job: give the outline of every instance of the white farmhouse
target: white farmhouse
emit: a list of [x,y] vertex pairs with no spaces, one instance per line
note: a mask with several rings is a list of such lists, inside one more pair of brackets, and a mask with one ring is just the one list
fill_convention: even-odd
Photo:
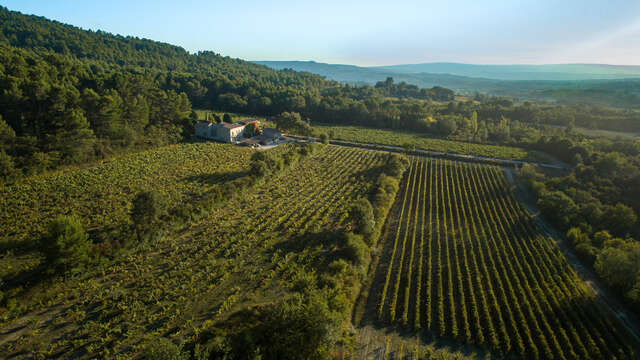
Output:
[[231,143],[235,143],[245,138],[245,131],[248,125],[254,126],[254,122],[256,125],[258,121],[254,119],[247,119],[233,123],[228,123],[224,122],[219,124],[215,124],[204,121],[200,121],[195,124],[195,135],[202,138]]
[[230,143],[234,143],[242,139],[246,125],[247,124],[241,123],[221,123],[214,127],[215,135],[213,135],[213,139],[216,140]]

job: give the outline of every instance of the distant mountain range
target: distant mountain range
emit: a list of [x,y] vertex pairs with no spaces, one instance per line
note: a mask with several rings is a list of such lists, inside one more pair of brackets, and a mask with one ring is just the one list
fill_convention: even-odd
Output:
[[626,66],[595,64],[564,64],[542,65],[480,65],[456,63],[424,63],[422,64],[413,64],[373,67],[373,69],[398,73],[416,74],[421,73],[448,74],[462,76],[500,80],[527,80],[548,81],[596,80],[611,79],[634,78],[640,77],[640,66]]
[[357,81],[365,74],[382,76],[388,74],[419,75],[427,78],[431,75],[446,75],[477,78],[488,80],[532,81],[565,81],[604,80],[640,78],[640,66],[632,66],[597,64],[564,64],[542,65],[481,65],[457,63],[429,63],[366,67],[350,65],[320,63],[312,61],[254,61],[260,64],[279,69],[285,68],[316,73],[325,73],[325,76],[343,77],[337,81]]
[[367,67],[349,65],[320,63],[312,61],[253,61],[275,69],[290,69],[317,74],[336,81],[354,84],[372,84],[392,76],[396,82],[402,81],[422,87],[442,86],[463,94],[471,94],[477,92],[522,99],[530,99],[540,102],[570,104],[586,102],[610,106],[640,108],[640,66],[626,66],[591,64],[527,65],[478,65],[454,63],[436,63]]

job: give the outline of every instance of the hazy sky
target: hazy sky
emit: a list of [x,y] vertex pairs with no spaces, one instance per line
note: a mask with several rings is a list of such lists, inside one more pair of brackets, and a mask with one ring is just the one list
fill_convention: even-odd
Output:
[[251,60],[313,60],[321,62],[367,65],[381,65],[443,61],[490,64],[597,63],[624,64],[640,64],[640,0],[451,0],[447,1],[361,0],[354,1],[344,0],[251,1],[245,0],[104,0],[0,0],[0,4],[23,13],[40,15],[84,28],[147,38],[179,45],[190,51],[211,50],[225,55]]

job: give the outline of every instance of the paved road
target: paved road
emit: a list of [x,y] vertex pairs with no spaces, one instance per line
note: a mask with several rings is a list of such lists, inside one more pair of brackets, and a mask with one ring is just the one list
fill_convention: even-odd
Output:
[[[522,161],[471,155],[441,152],[423,149],[416,149],[411,153],[428,155],[434,157],[441,157],[473,162],[483,162],[514,167],[521,166],[525,164],[529,164],[550,169],[571,170],[570,166],[537,162]],[[404,148],[399,146],[385,145],[338,140],[330,140],[330,144],[344,146],[350,146],[370,149],[385,150],[395,152],[407,152]],[[296,136],[287,134],[286,136],[295,139],[308,141],[310,139],[313,141],[320,142],[318,138]]]

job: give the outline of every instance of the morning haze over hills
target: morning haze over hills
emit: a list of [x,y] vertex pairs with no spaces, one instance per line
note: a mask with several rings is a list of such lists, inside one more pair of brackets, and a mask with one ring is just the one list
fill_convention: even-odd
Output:
[[478,92],[521,99],[533,99],[545,103],[577,104],[586,101],[597,104],[636,108],[640,106],[640,66],[593,64],[527,65],[480,65],[453,63],[433,63],[364,67],[349,65],[320,63],[312,61],[254,61],[254,63],[265,65],[275,69],[290,69],[318,74],[328,79],[351,84],[372,85],[388,77],[421,87],[443,86],[462,94],[473,94]]
[[[512,360],[634,360],[640,352],[640,67],[596,63],[640,64],[640,25],[640,4],[621,0],[505,1],[300,1],[234,2],[7,0],[0,10],[0,355],[2,359],[285,360]],[[471,65],[475,63],[537,63],[541,58],[560,65]],[[256,61],[260,59],[318,59],[324,61]],[[406,65],[360,66],[338,64],[400,64]]]
[[349,65],[317,63],[313,61],[254,61],[258,63],[280,69],[289,67],[295,70],[306,71],[322,74],[338,81],[348,81],[340,78],[340,71],[362,71],[363,75],[368,72],[374,74],[423,74],[427,76],[434,74],[452,75],[476,78],[499,80],[545,80],[550,81],[618,79],[635,78],[640,77],[640,66],[626,65],[588,64],[525,65],[482,65],[455,63],[428,63],[382,66],[361,67]]

